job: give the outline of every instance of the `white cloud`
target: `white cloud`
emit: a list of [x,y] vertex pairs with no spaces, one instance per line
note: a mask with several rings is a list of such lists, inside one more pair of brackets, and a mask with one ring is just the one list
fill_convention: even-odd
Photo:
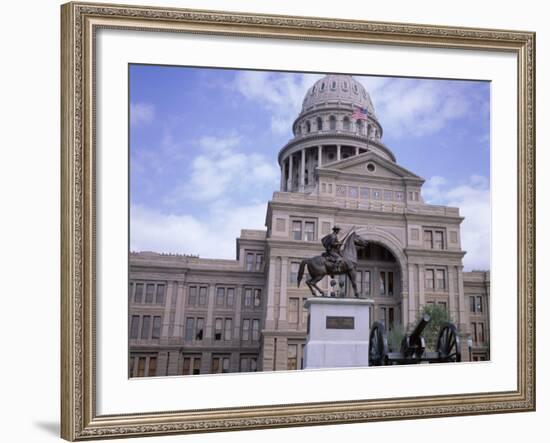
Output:
[[217,258],[236,259],[236,239],[240,234],[241,229],[265,229],[265,218],[267,206],[265,203],[234,207],[221,203],[212,206],[212,211],[200,219],[190,215],[165,214],[141,205],[132,205],[131,210],[131,227],[130,250],[135,251],[147,251],[188,254],[197,254],[203,258]]
[[462,249],[468,252],[463,259],[465,270],[481,269],[485,270],[490,268],[491,222],[490,199],[489,181],[486,177],[474,175],[470,177],[468,182],[457,186],[451,186],[443,177],[435,176],[429,179],[423,187],[423,196],[427,203],[448,205],[459,208],[461,216],[465,217],[461,227]]
[[436,133],[452,120],[463,117],[468,111],[472,105],[467,96],[458,92],[456,88],[447,88],[444,83],[434,81],[417,81],[409,79],[388,79],[373,77],[364,77],[360,79],[372,98],[376,113],[385,131],[395,137],[413,136],[418,137]]
[[292,126],[293,121],[300,111],[303,99],[307,90],[322,75],[308,74],[291,74],[264,72],[244,71],[237,74],[235,82],[235,86],[238,91],[247,98],[258,102],[258,104],[272,113],[271,122],[271,130],[277,134],[286,134]]
[[152,104],[142,103],[130,103],[130,120],[132,127],[141,124],[147,124],[152,122],[155,116],[155,109]]
[[173,192],[167,197],[167,202],[173,204],[188,199],[205,202],[219,199],[231,191],[245,191],[266,186],[275,189],[278,181],[280,172],[275,162],[270,162],[262,155],[255,153],[250,154],[237,151],[241,141],[240,137],[232,135],[226,138],[220,138],[209,136],[201,138],[198,143],[202,152],[194,158],[191,164],[191,176],[179,185],[175,187]]

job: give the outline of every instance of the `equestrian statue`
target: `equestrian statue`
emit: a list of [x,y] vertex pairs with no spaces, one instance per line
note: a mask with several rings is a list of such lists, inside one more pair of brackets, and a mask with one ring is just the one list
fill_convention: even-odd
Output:
[[336,275],[346,275],[349,279],[351,283],[355,297],[359,297],[356,281],[357,257],[357,246],[363,247],[367,246],[368,242],[355,233],[353,227],[341,241],[337,238],[341,227],[334,226],[331,233],[322,238],[321,242],[326,251],[323,254],[302,260],[299,267],[297,282],[299,286],[304,274],[306,266],[310,278],[305,282],[314,296],[326,296],[325,292],[318,287],[316,284],[328,274],[332,279]]

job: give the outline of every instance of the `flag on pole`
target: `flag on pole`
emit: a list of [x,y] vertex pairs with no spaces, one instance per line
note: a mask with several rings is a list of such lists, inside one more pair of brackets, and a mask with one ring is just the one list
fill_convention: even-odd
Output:
[[368,111],[367,108],[361,108],[357,107],[359,108],[355,108],[354,113],[353,111],[352,118],[354,118],[356,120],[367,120]]

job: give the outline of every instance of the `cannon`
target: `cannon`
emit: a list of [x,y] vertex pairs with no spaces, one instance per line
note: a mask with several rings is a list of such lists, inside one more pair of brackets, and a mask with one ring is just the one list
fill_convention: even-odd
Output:
[[429,315],[425,314],[421,318],[411,333],[404,336],[401,342],[400,352],[389,352],[387,337],[384,325],[380,322],[376,322],[372,325],[369,337],[369,366],[377,366],[407,364],[461,362],[460,341],[458,331],[455,325],[449,322],[443,324],[440,329],[437,340],[435,353],[426,351],[425,339],[421,334],[431,319]]

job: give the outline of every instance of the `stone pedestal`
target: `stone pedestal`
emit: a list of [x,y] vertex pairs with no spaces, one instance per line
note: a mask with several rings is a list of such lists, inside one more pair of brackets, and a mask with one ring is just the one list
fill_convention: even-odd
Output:
[[373,300],[344,298],[326,298],[320,297],[307,299],[305,305],[308,310],[308,317],[307,340],[305,348],[304,365],[305,369],[324,368],[353,367],[368,367],[369,320],[370,308],[373,304]]

